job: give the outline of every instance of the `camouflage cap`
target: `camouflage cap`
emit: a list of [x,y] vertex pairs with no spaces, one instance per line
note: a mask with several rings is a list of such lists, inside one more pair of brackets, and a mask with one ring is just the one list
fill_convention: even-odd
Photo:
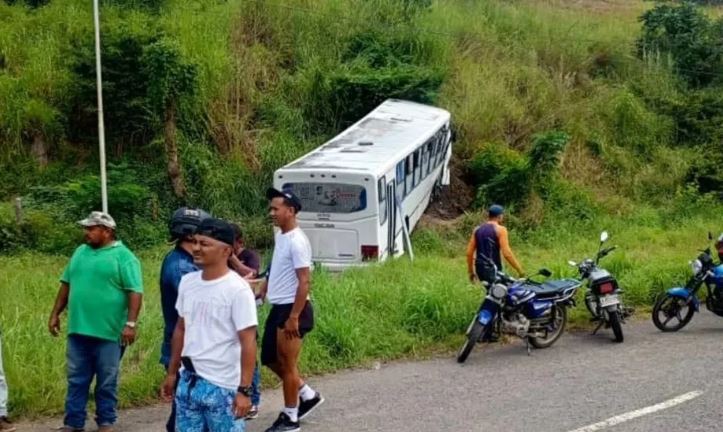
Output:
[[104,226],[112,229],[116,229],[116,223],[112,217],[108,214],[100,211],[93,211],[87,216],[89,217],[77,222],[81,225],[85,227],[100,226]]

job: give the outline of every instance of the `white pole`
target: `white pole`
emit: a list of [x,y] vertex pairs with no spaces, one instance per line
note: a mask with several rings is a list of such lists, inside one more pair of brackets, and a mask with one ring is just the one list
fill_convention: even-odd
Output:
[[100,167],[101,177],[101,189],[102,211],[108,213],[106,163],[104,126],[102,87],[101,56],[100,39],[99,4],[99,0],[93,0],[94,10],[95,40],[96,65],[97,87],[98,109],[98,122],[99,144]]

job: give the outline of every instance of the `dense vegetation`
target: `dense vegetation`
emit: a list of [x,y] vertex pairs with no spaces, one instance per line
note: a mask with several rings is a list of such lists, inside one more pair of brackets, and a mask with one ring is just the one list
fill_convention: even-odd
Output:
[[[467,213],[451,222],[433,221],[415,233],[414,242],[422,258],[412,266],[403,261],[334,278],[318,273],[314,289],[321,321],[305,355],[312,372],[328,371],[376,358],[393,358],[456,345],[480,292],[464,281],[463,245],[482,208],[494,200],[509,205],[513,245],[528,270],[543,265],[570,276],[564,261],[592,253],[598,232],[605,227],[621,247],[610,259],[610,269],[620,276],[631,302],[643,306],[665,287],[685,277],[687,259],[704,244],[707,230],[723,230],[723,13],[709,2],[576,1],[342,0],[104,0],[101,5],[106,137],[108,142],[110,210],[120,225],[120,236],[141,253],[148,292],[140,340],[125,360],[121,401],[127,405],[152,401],[162,369],[156,364],[161,326],[156,284],[167,215],[179,204],[197,205],[242,223],[253,245],[264,249],[270,241],[262,194],[273,170],[326,140],[387,98],[396,97],[437,104],[451,110],[456,134],[453,192],[468,196]],[[50,342],[43,329],[64,257],[78,242],[75,221],[100,205],[99,191],[92,6],[85,0],[3,0],[0,5],[0,254],[0,314],[15,414],[57,412],[63,396],[63,341]],[[10,202],[22,196],[23,220],[17,224]]]
[[[723,20],[691,3],[644,4],[623,2],[610,6],[590,0],[578,7],[560,0],[555,8],[539,2],[470,2],[403,0],[376,0],[352,4],[329,0],[314,2],[151,0],[109,0],[102,3],[102,33],[106,130],[110,165],[110,208],[120,221],[123,236],[135,247],[157,244],[164,236],[162,220],[179,204],[199,205],[221,216],[243,219],[255,241],[265,241],[261,193],[273,170],[330,137],[389,96],[440,104],[453,112],[459,140],[455,150],[464,180],[476,188],[477,206],[495,199],[515,206],[525,225],[534,229],[556,208],[580,218],[601,209],[633,209],[637,203],[661,204],[687,184],[702,193],[722,193]],[[0,199],[23,196],[26,218],[18,227],[7,205],[0,212],[0,251],[28,248],[49,252],[67,252],[73,243],[72,221],[99,204],[94,53],[91,7],[81,0],[5,1],[0,7],[4,31],[0,37]]]

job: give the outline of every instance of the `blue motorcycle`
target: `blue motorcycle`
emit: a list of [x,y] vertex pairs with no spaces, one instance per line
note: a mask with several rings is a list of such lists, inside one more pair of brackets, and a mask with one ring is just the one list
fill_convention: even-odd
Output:
[[[487,259],[490,267],[494,268],[494,282],[490,284],[484,283],[487,293],[478,311],[467,329],[465,342],[457,354],[457,361],[461,363],[465,362],[475,345],[479,342],[492,339],[499,334],[510,334],[522,338],[526,342],[528,354],[530,353],[530,346],[537,348],[548,348],[561,336],[567,321],[567,307],[574,306],[574,297],[577,290],[581,285],[580,281],[573,279],[567,279],[538,282],[531,279],[515,279],[498,270],[491,260]],[[542,269],[537,274],[546,277],[552,276],[550,270]]]
[[[662,296],[658,300],[653,308],[652,317],[655,326],[663,332],[675,332],[686,326],[691,320],[695,312],[700,311],[700,303],[697,293],[704,284],[707,289],[706,308],[715,314],[723,317],[723,262],[715,265],[710,246],[706,249],[701,251],[700,255],[690,263],[693,274],[684,287],[677,287],[670,289]],[[709,232],[708,239],[712,241],[712,236]]]

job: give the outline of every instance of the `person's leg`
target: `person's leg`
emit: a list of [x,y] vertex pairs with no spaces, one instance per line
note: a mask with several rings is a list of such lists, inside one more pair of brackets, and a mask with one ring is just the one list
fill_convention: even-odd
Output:
[[279,316],[278,310],[279,306],[273,306],[266,321],[262,340],[261,361],[262,364],[270,369],[281,379],[281,370],[278,363],[277,348],[277,332]]
[[227,432],[245,432],[245,422],[243,418],[236,418],[233,412],[233,403],[236,393],[235,391],[221,388],[205,380],[200,379],[197,385],[199,394],[203,394],[205,424],[210,432],[220,431]]
[[[299,402],[298,415],[300,420],[304,418],[325,401],[324,397],[318,392],[309,386],[299,374]],[[306,334],[313,330],[314,326],[314,313],[312,304],[308,301],[303,309],[299,319],[299,330],[302,340]]]
[[5,376],[3,367],[2,352],[2,335],[0,332],[0,417],[7,417],[8,413],[7,409],[8,393],[8,389],[7,382]]
[[117,400],[117,386],[121,354],[121,345],[116,341],[110,341],[97,339],[94,341],[96,349],[95,367],[96,373],[95,399],[96,403],[96,422],[99,426],[116,424],[117,416],[116,412]]
[[258,363],[255,366],[253,377],[252,386],[252,390],[251,401],[252,405],[256,406],[260,406],[261,400],[260,384],[261,378],[260,369]]
[[179,432],[207,432],[208,428],[205,426],[202,408],[197,390],[198,381],[192,390],[189,386],[190,382],[190,374],[187,372],[183,372],[178,383],[175,397],[176,409],[176,416],[175,423],[176,427]]
[[72,334],[68,336],[66,357],[67,365],[67,382],[68,386],[65,404],[65,410],[64,425],[79,429],[84,427],[86,416],[86,408],[90,386],[94,373],[94,367],[93,350],[87,338],[83,336]]
[[301,350],[302,342],[301,338],[287,338],[283,329],[277,329],[277,349],[281,378],[283,382],[283,387],[284,401],[286,409],[285,411],[292,421],[298,421],[297,417],[297,413],[292,414],[292,410],[298,409],[299,397],[299,390],[303,384],[299,376],[297,364]]

